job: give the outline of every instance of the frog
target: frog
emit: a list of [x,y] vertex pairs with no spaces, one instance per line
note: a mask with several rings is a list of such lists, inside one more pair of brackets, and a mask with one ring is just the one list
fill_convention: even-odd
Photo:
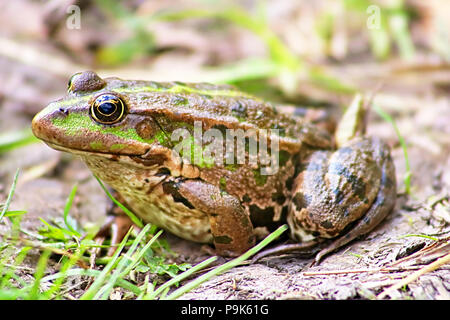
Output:
[[[258,240],[258,235],[270,232],[284,224],[289,225],[289,236],[295,244],[304,245],[326,243],[316,255],[316,261],[372,230],[393,210],[396,198],[396,182],[395,169],[389,146],[379,138],[365,135],[367,109],[358,104],[346,111],[334,135],[300,116],[286,113],[274,104],[225,84],[123,80],[117,77],[101,77],[93,71],[75,73],[70,79],[66,95],[51,103],[32,119],[33,134],[52,148],[79,156],[96,177],[107,183],[139,218],[186,240],[213,245],[216,255],[235,256],[253,247]],[[344,122],[353,122],[353,130],[339,129]],[[123,236],[127,229],[122,222],[120,229]],[[112,223],[125,220],[118,216]]]

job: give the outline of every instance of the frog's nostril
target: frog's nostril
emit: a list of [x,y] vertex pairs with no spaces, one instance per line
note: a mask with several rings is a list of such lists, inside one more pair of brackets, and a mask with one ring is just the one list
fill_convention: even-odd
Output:
[[68,115],[69,112],[67,111],[69,110],[62,107],[61,108],[60,106],[59,111],[65,114],[66,115]]

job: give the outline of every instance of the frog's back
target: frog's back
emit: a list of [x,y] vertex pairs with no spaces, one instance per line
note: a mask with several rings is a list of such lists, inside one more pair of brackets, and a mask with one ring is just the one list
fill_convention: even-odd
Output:
[[[176,81],[171,82],[137,81],[126,81],[115,78],[107,78],[108,87],[114,91],[123,94],[133,113],[153,116],[163,127],[165,122],[171,125],[175,123],[184,123],[193,125],[195,121],[202,121],[203,130],[214,128],[225,129],[266,130],[267,134],[276,134],[280,145],[280,149],[295,152],[299,151],[302,143],[308,143],[313,146],[324,147],[329,145],[330,138],[326,132],[322,132],[299,117],[278,112],[274,106],[254,96],[240,91],[230,85],[217,85],[206,83],[184,83]],[[171,128],[167,128],[169,132]]]

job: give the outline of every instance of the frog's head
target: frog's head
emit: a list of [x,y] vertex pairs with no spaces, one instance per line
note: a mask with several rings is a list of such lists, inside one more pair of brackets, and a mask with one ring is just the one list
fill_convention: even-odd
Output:
[[151,115],[143,113],[139,106],[137,94],[131,92],[133,88],[143,84],[136,81],[127,81],[116,78],[100,78],[95,72],[87,71],[72,76],[69,82],[67,95],[61,99],[51,103],[34,117],[32,124],[33,133],[53,148],[74,153],[94,153],[106,156],[141,156],[147,153],[153,147],[158,144],[158,138],[162,133],[160,128]]

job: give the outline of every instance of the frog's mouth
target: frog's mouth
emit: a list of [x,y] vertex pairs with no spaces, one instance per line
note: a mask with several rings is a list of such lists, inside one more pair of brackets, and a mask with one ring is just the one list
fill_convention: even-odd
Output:
[[135,158],[139,158],[145,154],[146,152],[142,154],[128,154],[116,153],[100,151],[89,150],[77,149],[67,147],[51,142],[43,140],[47,145],[53,149],[81,156],[87,156],[91,155],[95,156],[99,156],[112,159],[117,160],[120,158],[124,158],[128,157]]
[[56,150],[65,152],[73,154],[82,157],[80,158],[99,157],[116,162],[120,162],[137,167],[144,168],[149,169],[147,168],[157,167],[162,165],[171,166],[174,164],[169,161],[168,153],[167,149],[158,147],[154,148],[149,148],[145,153],[141,154],[130,154],[108,153],[99,151],[85,150],[75,149],[66,147],[50,142],[44,140],[44,142],[52,148]]

